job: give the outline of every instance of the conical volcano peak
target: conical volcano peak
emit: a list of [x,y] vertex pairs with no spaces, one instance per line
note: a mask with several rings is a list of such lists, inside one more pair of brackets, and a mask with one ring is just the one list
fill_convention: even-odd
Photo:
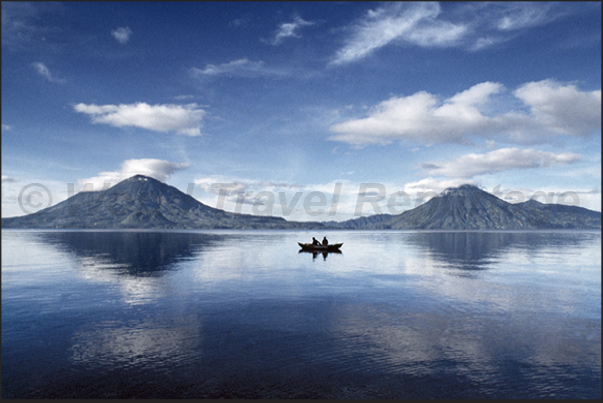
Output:
[[157,179],[140,174],[137,174],[125,180],[128,181],[146,181],[161,182],[157,180]]
[[122,188],[155,188],[155,189],[171,187],[171,186],[157,179],[143,175],[137,174],[118,183],[113,187]]
[[107,194],[117,198],[121,197],[128,200],[135,204],[145,204],[150,203],[154,204],[160,202],[166,205],[175,204],[177,200],[193,204],[194,199],[189,195],[182,192],[176,188],[157,179],[143,175],[138,174],[124,180],[107,190]]
[[440,196],[442,197],[447,196],[467,196],[478,193],[483,193],[484,191],[480,189],[476,186],[469,184],[464,184],[460,186],[452,188],[448,188],[443,191]]

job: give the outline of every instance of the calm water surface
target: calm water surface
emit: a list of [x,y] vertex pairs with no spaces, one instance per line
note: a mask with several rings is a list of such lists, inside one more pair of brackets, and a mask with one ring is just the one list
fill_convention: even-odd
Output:
[[[599,232],[388,232],[217,231],[195,232],[27,231],[3,230],[2,235],[2,398],[242,398],[329,398],[601,398],[601,236]],[[298,253],[297,242],[325,235],[333,242],[345,242],[341,254]]]

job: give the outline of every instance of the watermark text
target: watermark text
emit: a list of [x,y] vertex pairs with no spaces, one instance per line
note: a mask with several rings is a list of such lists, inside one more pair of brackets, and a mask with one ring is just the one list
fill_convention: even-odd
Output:
[[[360,183],[357,190],[344,191],[342,182],[334,183],[332,191],[309,190],[292,192],[263,190],[255,192],[244,188],[237,183],[224,183],[216,182],[204,188],[206,192],[216,197],[215,209],[262,216],[278,215],[283,217],[304,214],[310,217],[335,217],[338,212],[356,217],[377,214],[398,214],[418,206],[435,197],[441,197],[440,193],[429,189],[411,192],[397,189],[388,189],[383,183]],[[521,203],[532,199],[547,204],[553,203],[570,206],[580,206],[581,201],[578,193],[572,191],[556,192],[508,190],[502,191],[500,184],[489,191],[485,191],[501,199],[511,203]],[[54,199],[49,188],[41,183],[32,183],[22,187],[16,200],[23,213],[29,214],[51,206]],[[76,193],[74,183],[67,183],[67,192],[68,198],[65,202],[69,208],[78,208],[80,202],[73,197]],[[109,189],[113,184],[105,181],[102,186],[95,188],[92,183],[84,184],[80,192],[95,192]],[[110,212],[118,213],[119,203],[106,202],[102,207]],[[186,194],[192,197],[196,188],[202,187],[198,184],[188,183]],[[343,205],[344,212],[339,209]],[[108,197],[106,191],[103,197]]]

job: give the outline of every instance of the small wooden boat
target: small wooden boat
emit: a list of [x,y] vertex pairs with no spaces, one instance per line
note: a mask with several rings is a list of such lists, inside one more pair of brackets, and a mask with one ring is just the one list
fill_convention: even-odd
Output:
[[339,250],[343,244],[343,243],[324,245],[314,245],[311,243],[302,243],[298,242],[298,245],[304,250],[321,252],[324,251],[330,252],[331,251],[335,252]]

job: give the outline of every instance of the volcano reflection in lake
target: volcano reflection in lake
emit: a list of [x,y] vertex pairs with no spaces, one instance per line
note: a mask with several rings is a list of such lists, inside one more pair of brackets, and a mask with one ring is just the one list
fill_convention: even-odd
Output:
[[[310,398],[456,398],[601,398],[601,238],[599,232],[460,232],[334,231],[323,235],[303,231],[216,231],[194,232],[28,231],[2,230],[2,396],[6,398],[218,398],[253,397]],[[297,243],[322,235],[343,244],[342,253],[325,256],[299,253]]]

